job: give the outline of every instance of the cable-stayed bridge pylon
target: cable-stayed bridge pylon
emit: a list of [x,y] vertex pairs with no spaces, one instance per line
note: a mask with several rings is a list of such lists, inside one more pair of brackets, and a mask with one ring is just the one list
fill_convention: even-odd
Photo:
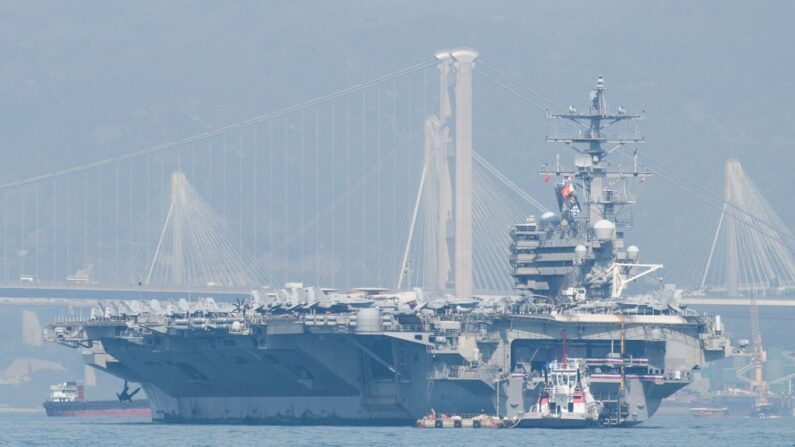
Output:
[[719,220],[715,231],[701,282],[701,287],[733,297],[746,296],[774,296],[795,292],[795,238],[765,197],[757,188],[736,159],[730,159],[725,163],[724,178],[724,199]]

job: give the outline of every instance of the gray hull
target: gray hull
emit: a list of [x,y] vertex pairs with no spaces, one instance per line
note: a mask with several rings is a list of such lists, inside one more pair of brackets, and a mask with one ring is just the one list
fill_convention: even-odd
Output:
[[164,423],[187,423],[287,425],[377,425],[381,426],[398,425],[403,426],[412,424],[413,420],[400,410],[364,411],[358,397],[297,398],[286,397],[278,398],[256,397],[173,397],[152,386],[146,386],[146,392],[152,397],[152,421]]
[[510,428],[541,428],[564,429],[574,429],[591,428],[599,426],[597,421],[579,418],[568,418],[547,417],[543,418],[523,418]]
[[[362,334],[349,328],[309,327],[301,323],[265,322],[247,334],[231,334],[227,331],[193,330],[143,334],[139,337],[119,337],[111,326],[85,327],[89,339],[96,341],[87,362],[112,374],[142,384],[152,403],[152,418],[157,422],[210,423],[409,425],[432,409],[443,414],[497,414],[511,416],[527,410],[536,399],[536,389],[528,384],[517,385],[506,378],[509,371],[543,365],[560,355],[561,341],[557,336],[564,327],[581,338],[568,340],[570,357],[607,357],[611,348],[611,337],[618,337],[614,324],[592,317],[564,321],[545,315],[482,321],[480,330],[464,325],[455,330],[393,330]],[[723,353],[719,348],[705,349],[701,335],[705,327],[683,318],[659,320],[668,324],[668,338],[648,337],[650,317],[624,317],[627,352],[649,356],[648,371],[667,371],[670,377],[646,378],[626,378],[622,401],[629,424],[645,421],[654,414],[661,400],[689,383],[689,369]],[[591,387],[596,398],[608,403],[619,394],[618,378],[594,379]],[[430,344],[444,334],[446,345]],[[673,371],[687,371],[676,380]]]

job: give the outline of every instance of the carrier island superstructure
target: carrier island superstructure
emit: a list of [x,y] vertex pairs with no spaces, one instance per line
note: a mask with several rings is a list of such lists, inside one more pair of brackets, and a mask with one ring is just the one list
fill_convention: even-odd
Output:
[[287,288],[254,290],[250,301],[231,304],[205,299],[103,303],[84,321],[51,323],[46,330],[47,339],[81,349],[87,364],[142,386],[151,401],[154,422],[200,422],[358,424],[410,424],[429,411],[452,414],[494,414],[508,418],[528,411],[543,388],[544,370],[567,349],[569,357],[582,359],[587,364],[591,391],[603,409],[603,423],[630,425],[645,421],[654,414],[663,399],[689,384],[703,364],[730,355],[733,349],[718,318],[699,315],[678,304],[677,291],[659,286],[640,296],[626,297],[626,284],[655,272],[662,266],[640,263],[638,247],[625,245],[624,233],[634,200],[628,181],[643,175],[635,162],[630,171],[611,171],[606,160],[620,146],[643,141],[637,133],[611,134],[607,132],[643,117],[618,108],[614,114],[607,110],[604,81],[599,77],[587,111],[548,116],[572,124],[573,134],[553,134],[549,140],[568,144],[575,152],[573,165],[567,169],[559,159],[542,169],[561,211],[529,218],[511,227],[510,259],[516,290],[500,294],[461,296],[416,289],[397,291],[354,290],[340,293],[291,283]]

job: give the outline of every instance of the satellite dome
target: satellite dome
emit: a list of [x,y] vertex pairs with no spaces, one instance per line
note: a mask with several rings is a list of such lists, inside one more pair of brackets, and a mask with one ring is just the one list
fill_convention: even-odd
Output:
[[603,219],[596,222],[593,227],[594,234],[597,240],[603,241],[612,240],[615,234],[615,224],[608,220]]
[[574,253],[575,251],[575,257],[579,259],[584,259],[587,254],[587,248],[583,245],[577,245],[575,248]]
[[627,254],[629,258],[633,260],[637,260],[639,255],[639,248],[635,245],[630,245],[627,249]]

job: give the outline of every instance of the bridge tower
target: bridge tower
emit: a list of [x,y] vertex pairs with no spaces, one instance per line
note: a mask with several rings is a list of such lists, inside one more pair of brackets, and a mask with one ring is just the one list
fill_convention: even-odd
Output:
[[456,296],[471,296],[473,292],[473,234],[472,213],[473,189],[472,112],[472,71],[479,52],[466,48],[439,51],[435,54],[440,74],[440,104],[438,117],[430,117],[426,120],[425,137],[425,163],[430,172],[431,181],[429,187],[433,189],[434,199],[425,198],[426,217],[430,223],[425,229],[427,243],[423,255],[425,287],[438,290],[449,288],[451,281]]
[[[758,190],[737,159],[728,159],[725,164],[724,201],[701,282],[701,289],[708,288],[707,279],[711,276],[718,290],[725,290],[725,296],[734,297],[754,294],[758,296],[787,294],[795,289],[795,237],[777,214],[773,204],[769,203],[765,194]],[[725,253],[717,254],[718,238],[722,235],[725,239]],[[714,263],[715,258],[724,259],[724,263]],[[725,266],[725,272],[716,268]]]
[[456,49],[450,53],[455,62],[456,81],[455,92],[455,232],[455,261],[454,265],[455,295],[461,297],[468,297],[473,295],[472,211],[472,72],[478,53],[470,49]]

